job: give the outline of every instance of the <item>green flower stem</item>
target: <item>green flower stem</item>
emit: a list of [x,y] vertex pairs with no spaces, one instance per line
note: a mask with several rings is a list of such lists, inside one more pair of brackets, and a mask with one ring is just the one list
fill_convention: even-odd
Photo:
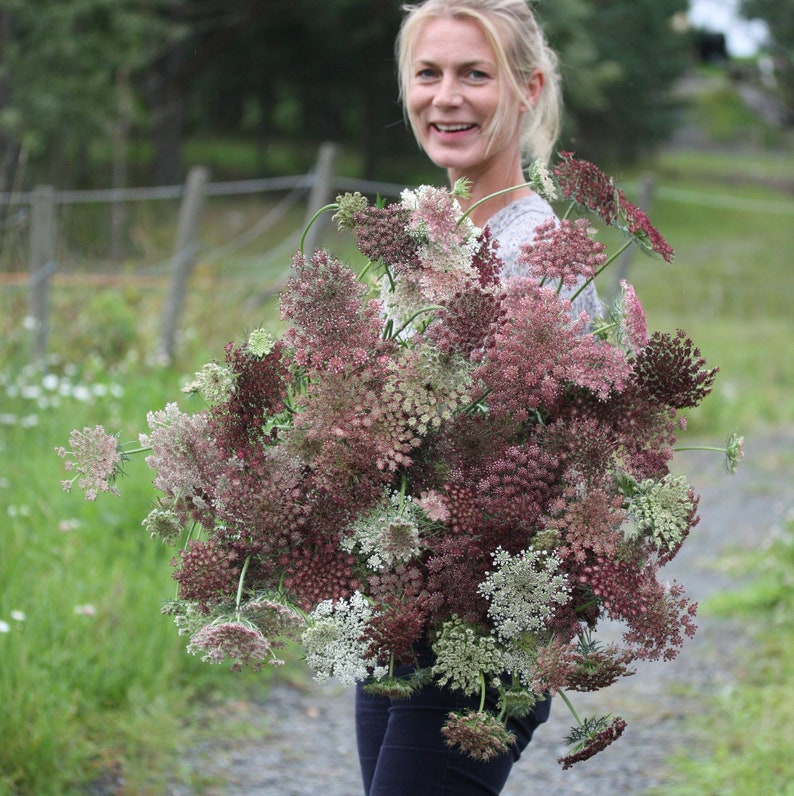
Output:
[[496,197],[521,189],[528,187],[532,187],[532,182],[526,182],[503,189],[490,194],[483,198],[473,203],[466,212],[462,214],[457,223],[459,225],[477,208],[486,202]]
[[418,317],[423,314],[429,313],[443,308],[437,305],[430,305],[416,311],[391,337],[397,337]]
[[704,446],[697,445],[692,446],[682,446],[673,448],[675,452],[692,451],[709,451],[726,454],[727,452],[727,448],[721,447],[702,445]]
[[238,584],[235,607],[237,612],[239,612],[242,596],[244,581],[251,558],[250,553],[246,558],[246,559],[242,568]]
[[579,288],[571,297],[571,302],[573,302],[591,282],[595,281],[605,269],[611,265],[626,249],[634,243],[633,239],[630,238],[625,241],[621,247],[615,251],[595,273],[592,277],[582,284]]
[[401,475],[400,498],[400,508],[402,511],[404,504],[405,496],[407,491],[408,481],[407,473],[403,472]]
[[368,260],[367,264],[357,276],[357,281],[362,282],[365,277],[374,266],[375,264],[373,260]]
[[486,683],[484,674],[481,670],[479,674],[480,684],[481,696],[479,708],[479,712],[483,712],[485,706],[486,692]]
[[564,691],[560,688],[557,692],[570,711],[573,716],[579,727],[583,727],[583,723],[579,715],[571,702]]
[[332,203],[322,207],[317,211],[315,213],[306,225],[301,236],[299,247],[301,254],[303,254],[305,242],[308,232],[311,227],[315,222],[323,213],[338,209],[339,205],[336,203]]
[[574,209],[577,205],[576,201],[571,201],[568,206],[564,215],[563,215],[561,220],[565,220],[569,218]]
[[125,456],[129,456],[151,451],[153,449],[152,446],[144,446],[136,448],[130,450],[122,449],[122,451]]

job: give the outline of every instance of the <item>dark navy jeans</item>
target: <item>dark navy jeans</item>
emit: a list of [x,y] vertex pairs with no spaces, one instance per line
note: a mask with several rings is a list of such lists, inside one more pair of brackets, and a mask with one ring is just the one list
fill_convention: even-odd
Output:
[[[511,751],[485,762],[475,760],[461,752],[447,747],[440,731],[449,712],[479,707],[480,697],[469,697],[429,684],[409,699],[393,699],[366,693],[359,684],[356,694],[356,729],[359,759],[366,796],[499,796],[513,765],[530,741],[536,727],[548,719],[551,699],[538,703],[532,713],[520,719],[511,719],[508,726],[517,738]],[[487,706],[495,710],[495,693],[486,697]]]

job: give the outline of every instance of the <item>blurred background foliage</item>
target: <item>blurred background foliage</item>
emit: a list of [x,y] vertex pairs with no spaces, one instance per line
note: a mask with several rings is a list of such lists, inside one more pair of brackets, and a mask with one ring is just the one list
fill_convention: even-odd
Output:
[[[310,144],[330,139],[361,151],[360,177],[395,179],[395,157],[417,150],[404,124],[395,89],[393,43],[401,15],[399,0],[240,0],[232,4],[215,0],[0,0],[0,192],[26,186],[44,178],[58,187],[75,188],[114,184],[176,184],[184,177],[186,142],[200,138],[243,138],[257,143],[259,175],[267,172],[267,149],[285,140]],[[565,82],[567,118],[561,147],[592,159],[635,160],[669,138],[680,119],[682,105],[673,88],[702,50],[703,33],[686,25],[687,0],[539,0],[536,6],[553,46],[559,51]],[[788,123],[792,117],[793,6],[773,0],[743,0],[744,14],[768,20],[773,35],[768,47],[775,64],[775,101],[783,105]]]

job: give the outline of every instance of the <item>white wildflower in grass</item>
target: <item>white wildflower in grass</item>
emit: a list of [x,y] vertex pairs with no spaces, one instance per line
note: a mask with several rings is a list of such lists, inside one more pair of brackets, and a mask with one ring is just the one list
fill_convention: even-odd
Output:
[[10,616],[14,621],[21,622],[26,621],[26,615],[23,611],[19,610],[13,610],[10,612]]
[[248,337],[247,346],[250,353],[257,357],[263,357],[270,353],[274,346],[275,342],[273,337],[265,330],[260,328],[251,332]]
[[11,628],[9,624],[5,621],[4,620],[0,620],[0,633],[2,633],[6,634],[10,632]]
[[235,378],[231,370],[227,367],[216,362],[206,363],[194,376],[193,380],[183,387],[182,391],[186,393],[199,393],[209,405],[221,404],[228,399],[234,390]]
[[374,508],[360,516],[350,527],[341,542],[343,549],[352,552],[356,549],[360,551],[370,569],[378,571],[395,564],[409,561],[420,553],[420,534],[418,522],[418,510],[411,497],[387,491],[382,499]]
[[440,634],[433,644],[435,659],[432,670],[439,684],[472,695],[480,694],[483,682],[483,677],[488,678],[499,675],[504,669],[502,657],[495,638],[456,617],[443,623]]
[[697,507],[697,501],[692,488],[686,477],[668,474],[659,481],[648,479],[637,483],[629,503],[629,515],[636,525],[626,530],[626,536],[630,540],[641,534],[647,535],[658,549],[663,551],[675,549],[686,537],[691,527],[692,519]]
[[479,593],[488,599],[490,603],[488,614],[493,623],[496,634],[503,641],[520,638],[524,633],[536,634],[542,631],[546,622],[553,614],[556,606],[565,604],[569,598],[568,578],[559,572],[561,563],[557,557],[544,551],[526,550],[513,557],[500,547],[492,554],[495,568],[478,587]]
[[91,604],[82,604],[74,606],[74,614],[82,616],[93,617],[97,615],[97,610],[95,606]]
[[308,624],[302,635],[302,641],[306,655],[306,663],[315,671],[315,679],[322,680],[334,677],[343,685],[350,686],[358,680],[367,680],[370,676],[376,679],[384,677],[388,671],[387,667],[378,666],[367,655],[369,643],[363,636],[368,621],[373,617],[372,608],[364,596],[356,590],[349,599],[336,601],[328,600],[321,602],[309,615]]

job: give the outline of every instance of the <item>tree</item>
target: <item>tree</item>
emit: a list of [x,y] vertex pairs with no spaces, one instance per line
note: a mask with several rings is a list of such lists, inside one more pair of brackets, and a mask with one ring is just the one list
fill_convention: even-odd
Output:
[[91,142],[100,139],[110,140],[119,111],[117,92],[119,76],[140,69],[171,33],[152,12],[153,3],[148,0],[49,0],[0,0],[0,34],[4,60],[0,77],[0,144],[4,149],[0,159],[4,163],[6,187],[22,153],[35,156],[50,152],[52,158],[51,178],[56,175],[68,156],[80,163]]
[[560,0],[560,3],[540,2],[538,9],[546,24],[551,43],[562,55],[568,120],[562,145],[591,158],[630,161],[651,150],[668,137],[676,122],[676,107],[670,89],[690,64],[688,40],[671,23],[675,14],[687,11],[688,0],[595,0],[585,3],[580,0]]
[[781,98],[787,110],[790,123],[794,123],[794,4],[780,0],[742,0],[740,8],[743,16],[748,19],[761,19],[766,22],[770,33],[771,43],[770,49],[775,61],[775,71]]

